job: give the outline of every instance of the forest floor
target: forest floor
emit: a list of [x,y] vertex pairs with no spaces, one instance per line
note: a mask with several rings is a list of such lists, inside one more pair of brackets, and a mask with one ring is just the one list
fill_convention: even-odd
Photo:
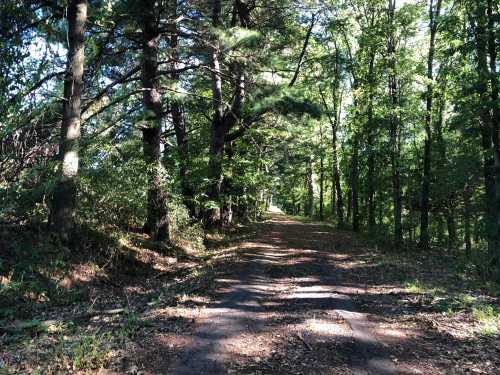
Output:
[[134,259],[120,262],[120,270],[128,262],[129,274],[114,274],[104,266],[92,269],[75,266],[71,275],[57,282],[68,290],[85,290],[85,296],[30,311],[19,310],[9,315],[7,306],[0,306],[0,324],[0,374],[29,373],[38,374],[79,373],[158,375],[163,374],[479,374],[500,374],[500,317],[497,300],[492,292],[456,271],[454,256],[441,251],[422,253],[381,249],[347,231],[339,231],[324,223],[303,222],[274,212],[269,220],[247,227],[228,241],[213,237],[206,255],[172,258],[142,249]]

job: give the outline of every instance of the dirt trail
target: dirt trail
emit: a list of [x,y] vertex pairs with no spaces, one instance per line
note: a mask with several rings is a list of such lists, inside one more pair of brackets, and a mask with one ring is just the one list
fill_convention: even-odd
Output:
[[187,348],[181,353],[172,373],[179,375],[192,374],[248,374],[252,373],[273,374],[396,374],[398,371],[374,333],[373,325],[350,298],[363,288],[346,280],[347,270],[337,267],[335,250],[347,245],[333,235],[322,225],[296,222],[281,214],[272,214],[272,220],[260,226],[259,235],[254,241],[241,243],[241,261],[217,279],[213,297]]

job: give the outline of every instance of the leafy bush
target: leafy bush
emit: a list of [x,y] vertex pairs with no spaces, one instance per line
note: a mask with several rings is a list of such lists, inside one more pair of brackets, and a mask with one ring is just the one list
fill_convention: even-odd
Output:
[[204,233],[200,223],[194,221],[189,215],[187,208],[182,204],[178,198],[169,200],[168,207],[168,216],[172,241],[181,243],[186,242],[196,251],[200,251],[204,250],[203,237],[204,239]]
[[139,158],[129,158],[124,164],[121,156],[113,152],[104,154],[98,154],[90,160],[91,166],[83,172],[80,181],[80,214],[85,222],[95,225],[107,225],[112,224],[124,228],[139,227],[144,223],[146,215],[146,194],[147,180],[145,163]]

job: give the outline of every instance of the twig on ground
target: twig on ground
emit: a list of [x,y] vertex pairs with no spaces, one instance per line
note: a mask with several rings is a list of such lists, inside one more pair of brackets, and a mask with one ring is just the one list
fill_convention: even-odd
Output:
[[300,333],[296,333],[295,336],[306,346],[308,350],[312,351],[313,349],[309,343],[307,343]]

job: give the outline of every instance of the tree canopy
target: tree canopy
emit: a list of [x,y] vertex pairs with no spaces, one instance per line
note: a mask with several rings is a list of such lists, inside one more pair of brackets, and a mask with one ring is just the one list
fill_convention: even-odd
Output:
[[443,247],[464,255],[482,273],[498,280],[500,273],[500,165],[498,77],[499,4],[493,0],[431,0],[425,1],[369,0],[261,1],[257,0],[163,1],[110,0],[26,1],[4,0],[0,14],[0,222],[45,225],[67,242],[82,226],[144,229],[157,242],[174,238],[176,217],[181,209],[191,224],[211,228],[259,218],[272,202],[288,213],[313,217],[384,238],[398,246]]

